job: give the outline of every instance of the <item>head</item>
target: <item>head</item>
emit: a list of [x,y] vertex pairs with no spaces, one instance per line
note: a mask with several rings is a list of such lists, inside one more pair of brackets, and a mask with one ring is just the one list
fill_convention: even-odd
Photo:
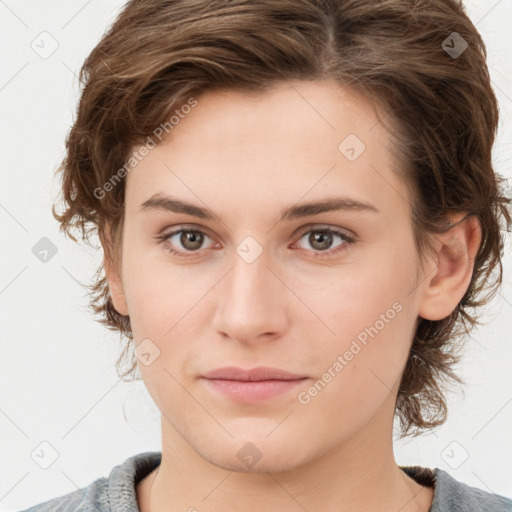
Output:
[[[215,439],[220,454],[228,436],[200,423],[204,413],[190,397],[195,395],[236,438],[256,439],[269,450],[274,441],[291,454],[296,439],[315,435],[313,443],[295,456],[303,460],[362,430],[378,414],[390,425],[395,414],[403,436],[423,432],[446,421],[445,391],[450,383],[461,381],[454,371],[464,339],[501,282],[502,222],[510,230],[511,216],[490,158],[499,114],[487,71],[485,45],[458,1],[386,0],[361,3],[349,0],[279,0],[250,2],[163,2],[131,0],[82,66],[81,77],[84,87],[61,167],[64,212],[54,214],[67,234],[79,227],[84,241],[97,232],[105,257],[91,288],[91,306],[101,322],[120,334],[125,346],[117,363],[123,378],[142,378],[163,415],[187,438],[196,440],[206,458]],[[205,372],[225,365],[279,366],[309,378],[294,399],[248,409],[214,398],[198,378]],[[443,41],[455,31],[469,45],[457,58],[443,50]],[[306,218],[304,205],[338,198],[353,201],[342,209],[318,208]],[[153,360],[147,367],[134,355],[138,345],[149,347]],[[168,197],[203,209],[171,212]],[[267,439],[267,435],[282,417],[283,402],[295,413]]]

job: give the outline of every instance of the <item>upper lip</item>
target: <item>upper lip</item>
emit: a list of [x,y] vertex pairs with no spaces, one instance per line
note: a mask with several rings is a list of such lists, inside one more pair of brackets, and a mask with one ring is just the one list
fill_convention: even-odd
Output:
[[245,381],[281,380],[294,380],[307,378],[305,376],[292,373],[282,369],[262,366],[250,369],[245,369],[231,366],[213,370],[203,375],[203,378]]

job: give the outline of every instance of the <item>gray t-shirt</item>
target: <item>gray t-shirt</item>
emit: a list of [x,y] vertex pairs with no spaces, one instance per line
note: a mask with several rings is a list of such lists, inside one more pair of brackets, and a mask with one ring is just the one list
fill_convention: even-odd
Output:
[[[113,468],[108,478],[104,477],[97,479],[86,487],[31,507],[21,512],[139,512],[136,497],[136,484],[160,464],[161,458],[161,452],[146,452],[129,458],[121,464]],[[433,502],[429,512],[512,512],[512,500],[503,496],[490,493],[457,481],[446,472],[438,468],[432,469],[416,466],[398,466],[408,475],[422,485],[426,485],[435,487]]]

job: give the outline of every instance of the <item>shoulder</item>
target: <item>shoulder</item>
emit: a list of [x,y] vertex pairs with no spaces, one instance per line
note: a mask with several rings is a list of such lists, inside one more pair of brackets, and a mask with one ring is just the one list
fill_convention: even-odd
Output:
[[438,497],[437,509],[433,508],[432,512],[442,512],[446,511],[463,512],[512,512],[512,499],[474,487],[459,481],[454,478],[448,473],[436,467],[434,473],[436,482],[436,486],[439,490]]
[[82,488],[33,506],[20,512],[138,512],[136,496],[136,484],[161,463],[161,452],[146,452],[131,457],[112,469],[108,478],[104,477],[99,478],[88,485]]
[[512,512],[512,499],[471,486],[457,480],[445,471],[438,468],[431,469],[418,466],[401,466],[401,469],[420,484],[434,487],[434,498],[429,512]]
[[96,480],[86,487],[82,488],[33,506],[20,512],[88,512],[94,510],[101,512],[109,510],[107,493],[108,483],[108,479],[103,477]]

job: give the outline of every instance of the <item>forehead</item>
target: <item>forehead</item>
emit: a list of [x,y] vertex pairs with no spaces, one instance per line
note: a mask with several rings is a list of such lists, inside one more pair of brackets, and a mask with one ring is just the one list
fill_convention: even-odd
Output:
[[303,199],[313,200],[338,193],[383,206],[387,203],[408,202],[404,185],[393,170],[397,168],[390,150],[390,136],[383,126],[373,105],[356,93],[331,82],[299,82],[282,83],[264,94],[251,95],[238,91],[209,91],[196,98],[198,104],[179,120],[167,137],[144,157],[128,175],[126,196],[127,208],[133,211],[155,192],[168,192],[197,204],[201,199],[217,213],[231,214],[253,208],[273,214],[285,204]]

